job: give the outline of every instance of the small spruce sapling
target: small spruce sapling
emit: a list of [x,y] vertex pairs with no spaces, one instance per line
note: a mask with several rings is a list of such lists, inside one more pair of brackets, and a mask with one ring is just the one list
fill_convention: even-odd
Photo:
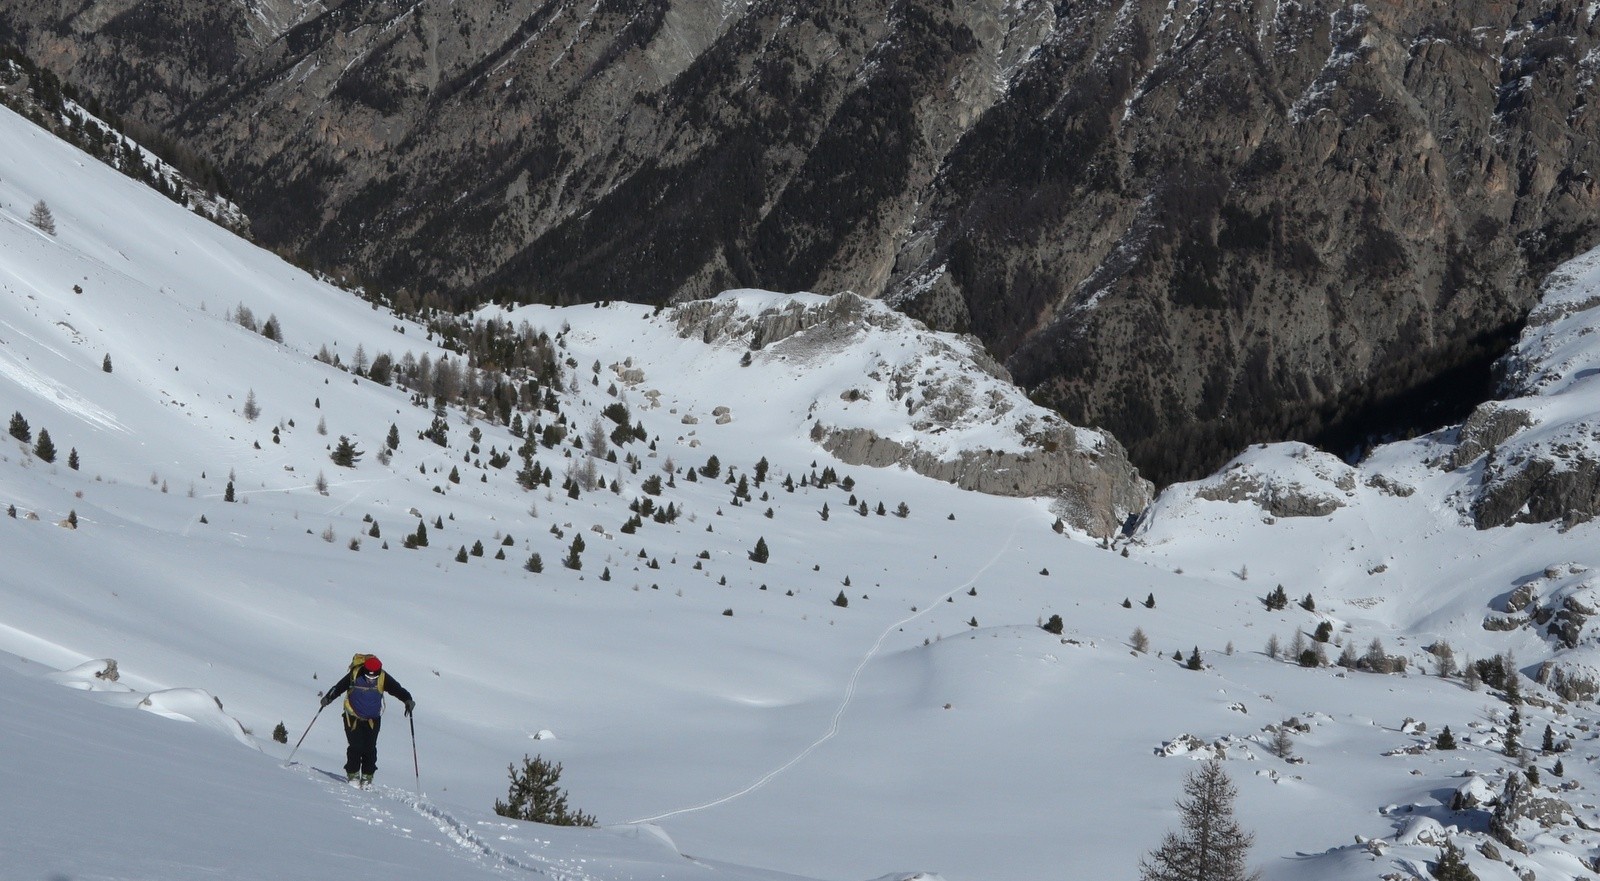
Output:
[[494,810],[498,815],[516,819],[553,825],[591,827],[597,825],[594,816],[568,808],[567,795],[558,785],[562,768],[559,763],[552,764],[538,756],[530,758],[525,755],[522,768],[518,769],[514,764],[507,767],[510,783],[506,801],[496,800]]
[[1456,740],[1447,724],[1436,737],[1434,745],[1437,750],[1456,750],[1458,747]]
[[1439,858],[1432,867],[1432,875],[1435,881],[1480,881],[1479,877],[1467,865],[1463,851],[1452,842],[1446,841],[1440,852]]

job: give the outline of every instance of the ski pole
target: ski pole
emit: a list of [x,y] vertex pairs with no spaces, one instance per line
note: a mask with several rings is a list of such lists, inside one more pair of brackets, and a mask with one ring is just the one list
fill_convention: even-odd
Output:
[[291,751],[290,755],[285,764],[292,764],[293,757],[306,737],[325,706],[323,704],[318,710],[311,721]]
[[419,798],[421,797],[420,782],[420,772],[417,758],[417,754],[414,717],[408,713],[407,717],[410,724],[410,728],[413,747],[414,771],[417,793]]

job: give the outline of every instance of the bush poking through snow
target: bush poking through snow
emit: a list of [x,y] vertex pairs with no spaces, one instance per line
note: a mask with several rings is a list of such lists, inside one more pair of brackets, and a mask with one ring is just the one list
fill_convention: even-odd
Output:
[[537,756],[531,758],[526,756],[520,769],[514,764],[507,766],[510,783],[506,801],[496,800],[493,810],[500,816],[552,825],[593,827],[597,823],[593,816],[569,808],[566,794],[558,785],[562,767],[560,763],[551,763]]

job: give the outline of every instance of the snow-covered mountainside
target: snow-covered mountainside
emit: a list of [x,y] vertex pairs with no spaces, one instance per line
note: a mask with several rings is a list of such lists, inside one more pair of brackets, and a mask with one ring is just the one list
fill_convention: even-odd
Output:
[[[1462,431],[1386,447],[1356,468],[1298,446],[1249,451],[1230,471],[1158,499],[1132,540],[1097,540],[1070,523],[1056,497],[985,494],[897,465],[850,464],[831,431],[865,431],[947,462],[966,451],[1038,455],[1051,420],[982,369],[952,370],[971,350],[886,315],[842,328],[826,315],[873,305],[736,291],[707,306],[721,317],[614,304],[479,314],[528,333],[459,355],[445,337],[309,277],[0,111],[0,416],[20,415],[28,438],[0,443],[0,591],[0,745],[1,874],[25,877],[395,879],[537,874],[568,878],[902,879],[1126,878],[1177,819],[1171,803],[1194,758],[1224,753],[1267,880],[1422,877],[1450,837],[1484,880],[1588,878],[1600,817],[1592,803],[1595,711],[1577,679],[1589,639],[1573,613],[1586,602],[1594,524],[1525,523],[1479,531],[1471,512],[1482,468],[1448,461]],[[417,698],[415,733],[395,714],[381,735],[377,790],[352,791],[318,773],[343,763],[338,721],[316,701],[354,651],[374,651]],[[561,762],[572,807],[597,815],[601,829],[549,829],[492,816],[509,764],[527,754]],[[1511,707],[1495,690],[1436,675],[1443,640],[1462,664],[1510,652],[1523,673],[1522,742],[1544,782],[1499,811],[1489,803],[1522,768],[1505,750]],[[1302,667],[1262,651],[1271,636],[1288,648],[1327,622],[1330,656],[1384,644],[1361,668]],[[1109,458],[1115,441],[1059,424],[1088,459]],[[437,396],[504,403],[523,437],[485,406],[433,408]],[[292,740],[312,725],[293,767],[268,733],[281,722]],[[1533,680],[1546,660],[1562,670],[1561,695]],[[27,223],[41,199],[56,217],[54,236]],[[349,468],[331,459],[341,436],[362,453]],[[1262,603],[1278,582],[1292,597],[1282,610]],[[1462,748],[1431,747],[1448,725]],[[1560,754],[1538,751],[1547,724]]]

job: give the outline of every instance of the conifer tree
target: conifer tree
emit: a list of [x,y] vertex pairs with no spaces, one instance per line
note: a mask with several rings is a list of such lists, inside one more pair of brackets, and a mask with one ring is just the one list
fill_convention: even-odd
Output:
[[566,794],[558,785],[562,767],[559,763],[552,764],[538,756],[530,758],[525,755],[523,766],[520,770],[514,765],[507,766],[510,779],[507,801],[496,800],[494,810],[499,815],[516,819],[562,826],[596,826],[596,820],[593,816],[569,809]]
[[1457,743],[1448,725],[1443,728],[1437,737],[1434,744],[1436,749],[1441,750],[1454,750],[1458,748]]
[[758,541],[749,556],[753,562],[762,563],[767,563],[769,558],[769,550],[764,537],[758,537]]
[[9,425],[9,434],[14,438],[24,443],[31,442],[32,436],[31,429],[28,422],[18,410],[11,418]]
[[1520,739],[1522,732],[1522,719],[1519,708],[1514,706],[1508,723],[1503,745],[1503,754],[1508,757],[1515,758],[1522,754]]
[[1280,724],[1274,734],[1270,747],[1273,754],[1286,761],[1293,757],[1293,741],[1287,725]]
[[1447,841],[1441,849],[1440,856],[1432,868],[1432,874],[1435,881],[1480,881],[1479,877],[1467,866],[1464,853],[1452,842]]
[[260,416],[261,411],[256,398],[255,392],[251,388],[247,394],[242,410],[242,414],[247,421],[254,421]]
[[102,363],[102,368],[103,372],[110,373],[114,372],[111,358],[108,352],[104,357]]
[[57,452],[47,430],[41,429],[33,452],[36,457],[47,463],[51,463],[55,460]]
[[1247,870],[1244,860],[1254,837],[1239,826],[1234,816],[1234,802],[1238,791],[1217,759],[1212,759],[1188,776],[1183,786],[1183,796],[1175,802],[1181,815],[1182,833],[1169,832],[1160,846],[1140,862],[1140,881],[1253,881],[1260,876]]
[[45,201],[41,199],[34,204],[29,215],[29,222],[37,228],[50,235],[55,235],[57,231],[52,212]]
[[230,480],[225,486],[224,502],[235,502],[235,494],[234,483]]
[[1508,657],[1505,667],[1504,684],[1504,695],[1507,702],[1514,706],[1519,705],[1522,701],[1520,686],[1520,675]]
[[1284,609],[1287,605],[1288,599],[1286,592],[1282,584],[1280,584],[1264,599],[1264,604],[1269,611],[1276,611]]
[[363,454],[347,436],[341,435],[338,442],[331,454],[331,459],[336,466],[354,468]]
[[1199,671],[1203,668],[1202,660],[1198,652],[1198,647],[1195,646],[1186,663],[1187,669]]
[[69,454],[67,462],[68,466],[71,470],[79,470],[80,466],[80,461],[76,447],[69,449]]

